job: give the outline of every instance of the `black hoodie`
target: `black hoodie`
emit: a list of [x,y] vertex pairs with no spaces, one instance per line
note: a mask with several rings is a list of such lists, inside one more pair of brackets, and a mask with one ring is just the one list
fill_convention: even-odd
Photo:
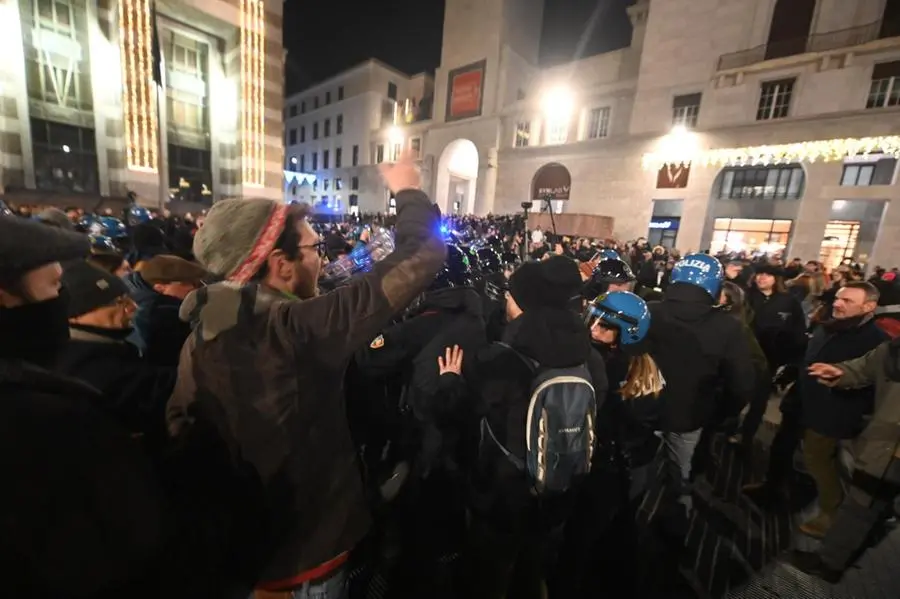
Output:
[[[731,413],[735,415],[752,400],[755,383],[755,372],[741,323],[727,313],[715,309],[712,297],[699,287],[683,283],[674,283],[667,289],[664,301],[649,304],[652,320],[649,337],[652,355],[666,380],[666,385],[660,397],[662,408],[661,429],[670,432],[689,432],[710,424],[713,413]],[[724,384],[729,405],[727,410],[715,410],[716,387]]]
[[[609,430],[604,407],[608,384],[602,358],[591,346],[589,332],[580,317],[567,310],[541,309],[526,312],[509,324],[504,333],[504,343],[535,361],[543,368],[564,368],[587,364],[595,390],[598,409],[597,427],[598,441],[602,443],[605,430]],[[533,374],[521,357],[503,345],[496,344],[487,347],[471,360],[464,360],[464,375],[475,396],[475,418],[485,416],[497,438],[513,455],[522,456],[526,454],[525,426]],[[526,475],[515,468],[493,442],[482,441],[471,481],[471,508],[498,527],[507,530],[520,530],[536,505]],[[561,509],[549,518],[563,521],[572,505],[566,500],[558,503]]]

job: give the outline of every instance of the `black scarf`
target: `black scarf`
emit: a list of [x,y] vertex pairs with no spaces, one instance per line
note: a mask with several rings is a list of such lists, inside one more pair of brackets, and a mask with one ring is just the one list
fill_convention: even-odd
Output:
[[874,314],[870,313],[845,319],[831,319],[822,323],[823,327],[828,334],[832,334],[849,331],[861,326],[873,318]]
[[0,308],[0,358],[11,360],[19,360],[42,366],[49,366],[55,363],[57,355],[65,346],[69,338],[69,324],[67,318],[67,302],[64,296],[41,302],[28,303],[15,308]]

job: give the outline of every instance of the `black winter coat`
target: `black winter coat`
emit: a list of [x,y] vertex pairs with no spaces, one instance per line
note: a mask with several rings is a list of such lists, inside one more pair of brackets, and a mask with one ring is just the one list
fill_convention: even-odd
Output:
[[[686,432],[696,430],[708,424],[714,413],[730,413],[736,415],[754,396],[755,372],[741,323],[726,312],[716,311],[711,297],[700,288],[690,284],[676,283],[667,288],[665,301],[649,304],[652,319],[649,336],[650,352],[666,380],[666,385],[660,396],[662,413],[660,425],[662,430],[673,432]],[[715,405],[716,387],[724,384],[729,407],[717,410]]]
[[24,363],[0,360],[0,468],[4,485],[0,497],[0,561],[3,565],[4,596],[19,597],[111,598],[125,596],[158,597],[150,585],[163,544],[164,514],[162,495],[152,468],[141,447],[118,423],[97,406],[101,400],[99,392],[78,381]]
[[[591,348],[589,331],[580,318],[571,311],[549,310],[528,311],[507,325],[504,335],[504,343],[546,368],[561,368],[587,364],[596,394],[598,414],[595,424],[598,443],[612,439],[611,422],[606,413],[607,378],[602,358]],[[521,357],[503,345],[495,344],[485,348],[474,357],[464,359],[464,376],[475,397],[475,419],[486,417],[497,439],[514,455],[526,456],[525,426],[533,374]],[[501,530],[521,532],[537,506],[526,475],[509,462],[495,443],[485,438],[479,445],[478,457],[472,473],[470,491],[471,509]],[[568,516],[574,502],[574,494],[567,494],[556,501],[544,503],[546,519],[560,523]]]
[[820,384],[806,373],[806,366],[817,362],[833,364],[861,357],[889,338],[876,324],[872,318],[862,324],[851,328],[840,327],[840,320],[817,326],[806,352],[798,381],[799,397],[802,403],[802,425],[824,436],[840,439],[848,439],[856,436],[864,426],[864,417],[872,412],[874,399],[874,387],[848,389],[831,387]]
[[165,436],[165,407],[175,385],[176,369],[154,367],[141,358],[136,347],[124,340],[127,332],[111,331],[97,328],[72,325],[70,331],[71,339],[59,356],[56,367],[57,372],[86,381],[102,393],[97,405],[114,418],[132,434],[143,435],[147,446],[156,454]]
[[767,296],[754,288],[747,294],[748,302],[753,312],[752,328],[768,360],[772,373],[780,366],[797,363],[803,355],[806,343],[806,319],[800,302],[789,293],[777,292]]

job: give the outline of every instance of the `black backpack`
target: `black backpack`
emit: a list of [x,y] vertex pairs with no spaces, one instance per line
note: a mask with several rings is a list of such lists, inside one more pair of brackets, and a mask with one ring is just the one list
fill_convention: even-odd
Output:
[[528,475],[535,493],[539,495],[562,493],[572,488],[576,480],[589,473],[595,444],[594,422],[597,410],[597,402],[589,371],[585,365],[566,368],[554,368],[544,369],[527,357],[515,352],[529,367],[533,375],[529,405],[526,414],[526,456],[515,456],[498,441],[486,418],[481,421],[481,439],[489,436],[511,463]]

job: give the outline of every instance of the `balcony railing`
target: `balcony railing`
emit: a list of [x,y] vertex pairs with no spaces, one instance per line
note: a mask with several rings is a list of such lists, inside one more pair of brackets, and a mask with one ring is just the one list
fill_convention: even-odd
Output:
[[750,49],[723,55],[718,59],[718,71],[727,70],[744,67],[767,60],[781,58],[811,52],[821,52],[851,47],[867,43],[883,37],[890,37],[896,33],[886,31],[882,24],[882,19],[868,24],[850,28],[823,33],[813,34],[808,37],[767,43]]

